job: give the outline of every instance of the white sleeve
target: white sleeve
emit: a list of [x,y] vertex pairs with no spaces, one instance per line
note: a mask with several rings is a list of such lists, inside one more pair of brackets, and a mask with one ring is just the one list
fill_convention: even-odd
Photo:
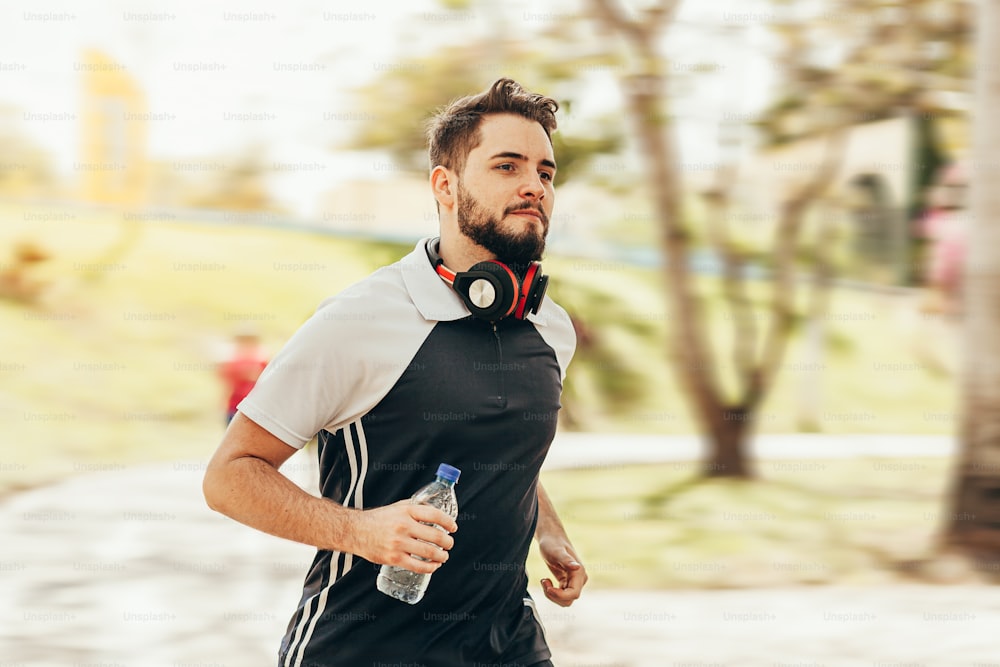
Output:
[[251,392],[238,406],[238,410],[286,444],[299,449],[321,430],[334,431],[365,415],[388,393],[412,359],[435,323],[425,320],[417,313],[398,280],[378,272],[367,280],[322,303],[313,316],[303,324],[267,366]]
[[536,327],[543,339],[555,352],[561,375],[561,379],[565,380],[567,369],[575,353],[577,341],[576,332],[570,316],[563,308],[547,297],[545,297],[544,306],[547,325]]

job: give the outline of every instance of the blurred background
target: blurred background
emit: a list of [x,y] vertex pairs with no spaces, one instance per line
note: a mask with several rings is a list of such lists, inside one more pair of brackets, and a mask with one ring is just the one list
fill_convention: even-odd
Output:
[[[565,386],[559,433],[543,478],[591,572],[594,605],[546,611],[559,665],[664,665],[664,646],[685,664],[775,664],[777,654],[823,666],[903,659],[926,665],[986,664],[989,610],[989,585],[996,572],[998,464],[956,437],[963,412],[961,335],[974,303],[963,293],[969,207],[976,3],[953,0],[703,0],[696,2],[373,0],[360,6],[313,2],[172,3],[11,1],[0,10],[0,457],[0,514],[10,550],[0,561],[3,655],[18,664],[268,664],[298,595],[309,553],[213,516],[200,500],[200,474],[223,433],[230,391],[279,349],[322,299],[402,256],[437,227],[421,128],[436,107],[506,76],[559,101],[557,201],[545,263],[551,294],[574,318],[580,343]],[[781,636],[756,658],[692,640],[711,629],[735,637]],[[811,621],[775,595],[811,595],[871,590],[870,609],[853,596],[811,604]],[[887,639],[913,624],[954,638],[947,652]],[[308,451],[291,460],[288,473],[311,489],[314,466]],[[767,594],[768,598],[685,598],[710,591]],[[592,628],[621,627],[628,647]],[[546,574],[533,553],[531,579]]]

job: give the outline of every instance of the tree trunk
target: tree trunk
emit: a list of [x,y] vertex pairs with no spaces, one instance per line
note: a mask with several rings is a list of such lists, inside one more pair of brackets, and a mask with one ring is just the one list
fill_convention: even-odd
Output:
[[749,442],[753,432],[753,411],[743,407],[731,406],[722,410],[707,428],[709,451],[705,461],[703,473],[706,477],[725,477],[749,479],[755,476],[751,460],[748,454]]
[[[634,55],[633,72],[621,78],[635,136],[640,147],[657,220],[670,324],[667,347],[675,372],[708,443],[709,451],[705,464],[705,475],[713,477],[751,478],[753,474],[747,451],[755,413],[762,401],[780,364],[792,326],[795,243],[807,204],[828,184],[840,150],[833,151],[813,180],[793,200],[785,204],[781,227],[784,234],[776,240],[780,279],[776,278],[773,322],[764,346],[764,358],[758,363],[753,357],[754,337],[744,330],[738,337],[737,363],[746,379],[746,393],[734,409],[725,396],[717,366],[718,352],[714,349],[689,265],[690,234],[682,217],[682,189],[674,130],[668,107],[669,72],[657,52],[657,42],[677,8],[678,0],[662,0],[646,9],[639,20],[629,19],[615,0],[591,0],[601,25],[626,39]],[[729,274],[732,299],[745,316],[750,304],[742,293],[742,271],[736,270]],[[836,132],[830,143],[837,150],[844,144],[840,134]],[[742,319],[754,329],[752,317]]]
[[709,442],[711,453],[706,462],[707,476],[741,478],[750,476],[744,444],[747,421],[753,416],[749,411],[741,411],[738,420],[726,419],[734,415],[721,400],[722,393],[717,377],[717,368],[705,321],[692,285],[693,278],[688,265],[688,234],[680,215],[680,188],[673,129],[661,106],[667,86],[665,75],[650,73],[626,80],[626,94],[629,105],[629,113],[642,148],[660,230],[660,247],[665,260],[663,268],[671,324],[667,344],[679,382],[685,389]]
[[980,4],[976,53],[975,84],[971,176],[971,208],[965,264],[963,338],[962,414],[958,434],[960,449],[953,485],[950,511],[945,513],[944,544],[991,560],[1000,558],[1000,190],[995,183],[1000,145],[1000,121],[995,112],[1000,104],[1000,70],[995,65],[1000,59],[1000,0],[985,0]]

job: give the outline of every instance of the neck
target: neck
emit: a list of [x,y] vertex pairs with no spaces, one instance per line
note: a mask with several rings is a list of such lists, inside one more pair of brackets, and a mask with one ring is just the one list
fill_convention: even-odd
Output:
[[477,263],[488,260],[496,259],[495,255],[472,241],[464,235],[458,232],[450,234],[442,228],[438,252],[444,265],[455,272],[464,272]]

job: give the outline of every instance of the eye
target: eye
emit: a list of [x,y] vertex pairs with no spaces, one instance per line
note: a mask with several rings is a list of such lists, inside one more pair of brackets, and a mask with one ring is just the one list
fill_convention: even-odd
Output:
[[553,181],[554,177],[553,173],[547,172],[540,172],[540,176],[541,176],[543,180],[552,181]]
[[496,166],[496,168],[502,170],[510,172],[514,170],[516,166],[511,163],[501,163]]

